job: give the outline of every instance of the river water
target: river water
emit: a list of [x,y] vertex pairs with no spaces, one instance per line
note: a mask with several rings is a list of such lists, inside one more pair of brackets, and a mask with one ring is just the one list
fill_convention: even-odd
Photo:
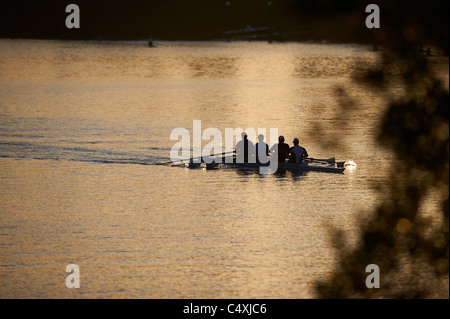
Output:
[[[0,39],[0,298],[314,298],[314,284],[330,275],[338,258],[330,238],[334,229],[344,230],[351,246],[358,240],[358,223],[371,217],[381,196],[374,188],[388,182],[391,154],[378,146],[375,137],[386,99],[402,90],[394,87],[376,93],[351,78],[361,61],[366,65],[377,64],[380,57],[365,46],[345,45],[248,42],[159,42],[156,48],[147,48],[144,42],[71,42]],[[347,168],[344,174],[319,173],[260,175],[255,172],[228,170],[193,170],[154,164],[169,160],[170,149],[176,141],[170,140],[170,132],[179,126],[192,132],[193,120],[202,120],[202,128],[215,127],[223,131],[227,128],[277,128],[290,145],[296,136],[312,157],[354,161],[359,166]],[[69,263],[78,265],[80,272],[80,289],[66,289],[66,267]]]

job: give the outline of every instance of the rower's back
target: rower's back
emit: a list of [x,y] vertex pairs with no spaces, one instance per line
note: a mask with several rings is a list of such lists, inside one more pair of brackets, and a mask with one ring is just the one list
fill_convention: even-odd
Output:
[[297,164],[302,163],[303,159],[303,158],[308,156],[306,149],[300,146],[299,145],[299,141],[296,137],[293,142],[295,144],[294,145],[290,150],[290,161],[291,163],[295,163]]

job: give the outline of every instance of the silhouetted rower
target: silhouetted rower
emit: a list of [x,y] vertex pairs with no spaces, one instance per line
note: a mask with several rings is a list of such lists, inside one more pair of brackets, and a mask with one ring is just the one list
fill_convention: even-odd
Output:
[[[264,164],[268,162],[268,160],[267,156],[269,156],[269,147],[264,141],[264,135],[260,134],[258,137],[259,142],[256,145],[256,158],[258,163],[264,163]],[[259,160],[261,159],[262,161]],[[261,151],[261,155],[260,153]]]
[[254,159],[254,145],[250,140],[249,142],[248,137],[246,133],[245,132],[240,136],[242,136],[242,140],[237,143],[236,148],[236,163],[241,163],[241,162],[245,163],[252,162],[252,159]]
[[278,162],[281,163],[285,163],[288,158],[290,150],[289,145],[285,143],[285,139],[284,136],[280,136],[278,140],[280,142],[271,147],[270,153],[274,156],[278,157]]
[[290,160],[289,162],[298,164],[302,162],[304,158],[308,157],[308,154],[305,148],[299,146],[299,139],[297,138],[296,137],[293,141],[294,145],[291,149],[290,147]]

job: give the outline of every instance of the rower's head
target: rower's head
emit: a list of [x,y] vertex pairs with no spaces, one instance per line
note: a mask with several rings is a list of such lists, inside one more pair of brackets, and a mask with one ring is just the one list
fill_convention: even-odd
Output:
[[244,131],[241,135],[242,139],[245,140],[249,137],[247,135]]
[[297,138],[296,137],[293,141],[294,145],[298,145],[299,143],[299,139]]
[[284,143],[285,139],[284,136],[279,136],[279,139],[278,139],[280,143]]
[[264,136],[265,135],[261,134],[258,136],[258,140],[261,142],[265,141],[264,140]]

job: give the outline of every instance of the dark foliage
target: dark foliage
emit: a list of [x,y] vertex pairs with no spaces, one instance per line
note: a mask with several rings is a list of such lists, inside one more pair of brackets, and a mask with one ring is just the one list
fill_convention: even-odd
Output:
[[[400,6],[395,1],[379,1],[391,6],[384,10],[383,29],[374,34],[382,49],[382,62],[379,68],[366,70],[365,77],[357,76],[359,80],[364,79],[368,89],[374,91],[395,81],[404,87],[404,96],[389,103],[380,127],[378,137],[379,142],[394,153],[396,159],[393,164],[389,189],[382,189],[386,196],[369,222],[361,226],[362,235],[356,248],[350,251],[345,250],[345,236],[337,230],[333,241],[339,243],[339,265],[329,281],[318,283],[316,289],[320,298],[448,298],[449,250],[449,201],[448,197],[449,167],[449,91],[431,66],[434,55],[448,55],[448,19],[436,21],[436,17],[442,17],[444,8],[448,7],[448,1],[408,1],[408,5]],[[439,220],[438,226],[420,215],[422,202],[430,192],[440,194],[441,208],[433,214],[432,219]],[[365,285],[365,267],[373,262],[381,268],[381,289],[368,289]],[[432,54],[422,51],[421,44],[424,39],[435,45]]]

